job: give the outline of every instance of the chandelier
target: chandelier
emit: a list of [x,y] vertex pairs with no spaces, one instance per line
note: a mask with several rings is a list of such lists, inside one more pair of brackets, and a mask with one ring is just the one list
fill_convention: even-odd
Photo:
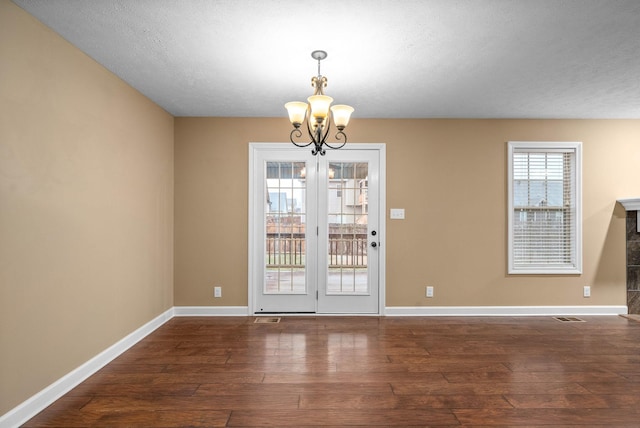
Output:
[[[333,101],[331,97],[324,95],[323,88],[327,86],[327,78],[320,74],[320,62],[327,57],[327,52],[320,50],[311,52],[311,57],[318,61],[318,75],[311,78],[311,84],[314,89],[314,94],[307,99],[309,104],[297,101],[285,103],[291,123],[294,127],[290,134],[290,142],[299,147],[306,147],[313,144],[312,155],[325,155],[326,151],[323,145],[333,149],[340,149],[347,143],[347,137],[344,132],[354,108],[347,105],[338,105],[330,106]],[[301,126],[305,119],[309,136],[311,140],[307,143],[296,142],[293,138],[302,138]],[[334,137],[337,141],[331,144],[327,143],[327,139],[331,126],[331,118],[338,131]]]

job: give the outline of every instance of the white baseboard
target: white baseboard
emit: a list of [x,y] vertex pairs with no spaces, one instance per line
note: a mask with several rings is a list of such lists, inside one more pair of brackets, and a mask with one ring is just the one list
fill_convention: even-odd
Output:
[[0,428],[12,428],[20,425],[27,421],[96,372],[169,320],[174,317],[174,309],[171,308],[125,337],[88,361],[61,378],[0,417]]
[[563,316],[612,315],[628,314],[628,310],[627,306],[449,306],[431,306],[401,307],[386,307],[383,315],[390,316]]
[[174,312],[175,316],[249,316],[249,310],[247,306],[174,306]]
[[[175,306],[165,312],[141,327],[96,356],[0,417],[0,428],[14,428],[27,421],[131,347],[175,316],[250,316],[248,306]],[[539,306],[535,307],[525,306],[481,306],[459,307],[434,307],[421,306],[417,307],[385,307],[384,316],[552,316],[563,315],[567,316],[590,315],[619,315],[628,313],[628,306]]]
[[12,428],[17,427],[27,421],[113,360],[162,325],[175,316],[249,316],[248,306],[224,306],[219,307],[195,306],[174,306],[116,343],[77,368],[50,385],[0,417],[0,428]]

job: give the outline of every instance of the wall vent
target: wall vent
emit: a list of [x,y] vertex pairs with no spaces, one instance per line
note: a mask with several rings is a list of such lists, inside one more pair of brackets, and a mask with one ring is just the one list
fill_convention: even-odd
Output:
[[280,317],[256,317],[254,323],[279,323],[281,319]]

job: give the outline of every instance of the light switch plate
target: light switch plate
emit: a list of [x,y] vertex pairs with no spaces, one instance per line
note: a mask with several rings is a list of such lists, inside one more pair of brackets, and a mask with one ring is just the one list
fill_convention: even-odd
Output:
[[403,209],[397,209],[399,208],[393,209],[394,208],[390,209],[390,219],[405,219],[405,210]]

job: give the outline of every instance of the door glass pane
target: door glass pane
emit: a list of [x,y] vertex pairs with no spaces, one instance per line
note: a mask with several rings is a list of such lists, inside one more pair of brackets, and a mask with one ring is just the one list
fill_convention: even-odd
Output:
[[368,187],[368,163],[338,162],[329,163],[328,178],[328,263],[327,294],[342,295],[369,294],[367,259],[368,240],[367,233],[368,221],[367,217],[368,207],[367,191]]
[[305,270],[306,246],[306,171],[304,162],[271,162],[266,162],[266,197],[264,213],[265,217],[265,271],[264,294],[305,294],[307,290]]

